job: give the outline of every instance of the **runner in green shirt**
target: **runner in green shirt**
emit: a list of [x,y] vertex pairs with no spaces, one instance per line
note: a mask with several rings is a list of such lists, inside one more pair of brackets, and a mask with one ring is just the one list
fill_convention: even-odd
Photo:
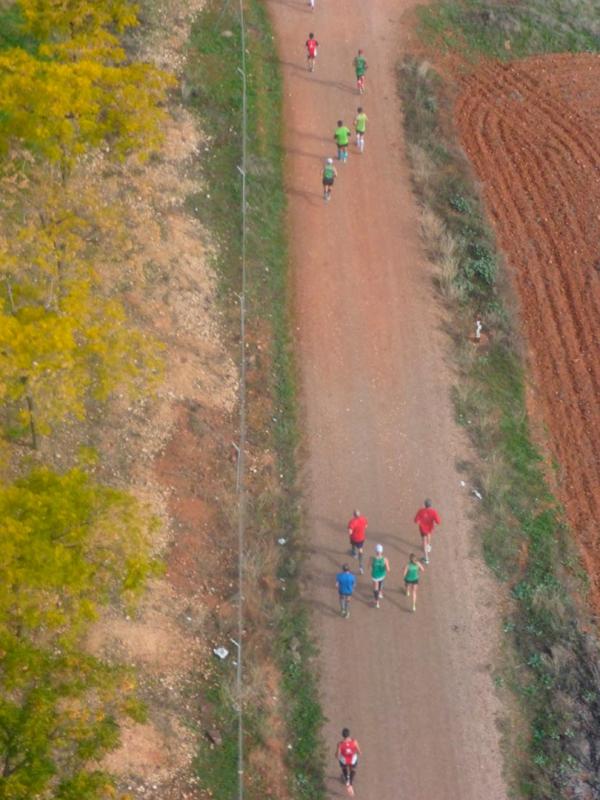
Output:
[[357,85],[358,90],[360,94],[364,94],[365,84],[365,74],[368,67],[367,62],[361,49],[359,49],[358,53],[353,62],[355,70]]
[[324,168],[322,172],[323,196],[325,201],[330,200],[331,192],[337,172],[334,166],[332,158],[327,158]]
[[350,129],[346,126],[344,124],[342,120],[338,120],[336,129],[334,135],[334,139],[337,145],[338,151],[338,160],[342,160],[342,163],[346,161],[348,157],[348,152],[347,150],[351,135]]
[[406,596],[412,595],[412,611],[416,611],[416,601],[418,585],[420,577],[420,573],[424,571],[424,567],[416,558],[415,554],[411,553],[409,557],[409,562],[404,571],[404,576],[405,592]]
[[375,548],[375,556],[371,557],[371,575],[373,583],[373,589],[376,609],[380,607],[380,601],[383,597],[383,586],[385,578],[390,572],[390,566],[387,557],[383,556],[383,545],[377,544]]
[[361,154],[364,150],[364,137],[368,120],[367,116],[362,107],[358,107],[354,123],[356,135],[356,140],[357,148]]

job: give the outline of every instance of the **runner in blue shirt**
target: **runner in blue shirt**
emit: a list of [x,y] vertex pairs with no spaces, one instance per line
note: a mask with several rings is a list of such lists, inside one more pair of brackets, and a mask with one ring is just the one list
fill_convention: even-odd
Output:
[[336,575],[336,585],[338,590],[341,615],[346,618],[350,616],[349,605],[353,592],[356,581],[355,576],[351,573],[348,564],[343,564],[341,572]]

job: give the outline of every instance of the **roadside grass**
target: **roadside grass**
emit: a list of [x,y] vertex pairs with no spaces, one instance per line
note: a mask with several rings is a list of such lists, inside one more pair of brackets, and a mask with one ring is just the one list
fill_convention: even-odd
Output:
[[600,33],[598,3],[594,0],[527,0],[523,2],[508,0],[443,0],[419,10],[420,34],[425,41],[442,50],[459,50],[465,58],[481,56],[506,60],[537,54],[560,52],[594,52],[600,50]]
[[[414,189],[422,207],[422,234],[427,251],[438,267],[437,286],[450,309],[459,379],[453,393],[457,420],[467,430],[479,454],[479,461],[470,466],[472,484],[482,493],[479,521],[485,560],[498,579],[508,586],[512,602],[503,626],[511,645],[507,662],[497,681],[512,688],[527,729],[524,742],[520,732],[508,733],[507,760],[511,765],[517,752],[515,774],[510,776],[512,796],[548,800],[558,800],[567,796],[600,796],[600,780],[596,754],[600,736],[600,648],[595,637],[587,631],[583,611],[574,607],[573,597],[587,588],[577,554],[566,529],[562,510],[546,482],[550,469],[532,439],[527,416],[522,356],[501,258],[495,246],[469,166],[450,128],[451,111],[447,88],[429,63],[408,58],[398,70]],[[459,4],[452,17],[454,27],[444,35],[465,31],[466,22],[456,23],[456,15],[492,4],[485,2]],[[478,346],[471,339],[477,314],[482,315],[488,337]],[[450,13],[449,4],[443,3],[423,11],[424,18]],[[537,8],[536,2],[519,4],[519,14],[528,6]],[[484,46],[477,38],[471,42],[474,49]]]
[[[247,554],[253,579],[246,584],[245,605],[248,613],[247,656],[260,668],[260,658],[276,660],[281,678],[280,713],[285,719],[290,798],[317,800],[324,796],[321,726],[323,720],[318,698],[314,659],[307,614],[299,589],[303,547],[300,535],[300,505],[297,484],[296,452],[298,445],[295,370],[289,332],[285,204],[281,134],[281,80],[277,61],[264,55],[273,51],[272,34],[265,7],[257,0],[246,3],[246,45],[248,97],[247,222],[248,439],[251,463],[255,455],[275,453],[272,467],[249,477]],[[220,276],[221,302],[235,341],[239,310],[235,296],[241,289],[241,182],[238,168],[241,162],[242,83],[240,73],[240,28],[236,10],[216,0],[209,0],[193,26],[183,89],[208,139],[201,162],[200,191],[188,198],[188,206],[203,224],[213,248],[215,266]],[[225,753],[217,762],[212,757],[215,751],[205,747],[199,756],[198,774],[202,786],[218,797],[232,797],[229,781],[237,779],[237,763]],[[245,737],[248,748],[261,747],[267,721],[260,708],[261,687],[245,688],[245,713],[256,735]],[[215,697],[226,728],[231,708],[231,693],[222,692]],[[267,797],[252,780],[248,780],[249,797]],[[253,682],[260,682],[260,669],[254,669]],[[277,544],[278,538],[286,539],[284,547]]]
[[[218,731],[221,741],[213,742],[205,738],[195,760],[195,769],[200,779],[200,785],[211,792],[212,796],[226,800],[236,798],[238,793],[238,722],[235,704],[235,689],[233,676],[227,662],[218,664],[210,678],[202,687],[204,701],[210,703],[214,713],[212,720],[212,731]],[[244,724],[246,740],[253,743],[253,749],[264,743],[265,733],[261,712],[257,704],[252,704],[245,701],[245,715]],[[246,788],[246,796],[251,797],[267,798],[271,796],[262,775],[254,774],[248,780]]]

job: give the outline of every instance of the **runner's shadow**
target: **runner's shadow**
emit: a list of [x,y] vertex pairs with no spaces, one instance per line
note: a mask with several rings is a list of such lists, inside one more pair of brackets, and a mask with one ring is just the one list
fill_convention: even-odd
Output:
[[329,561],[334,564],[339,568],[342,564],[346,562],[350,565],[350,561],[357,562],[352,557],[349,548],[344,548],[342,545],[339,549],[329,548],[322,546],[314,546],[313,548],[309,548],[309,553],[316,556],[321,555],[325,557]]
[[313,12],[307,2],[302,2],[302,0],[269,0],[269,2],[276,3],[301,12],[309,14],[312,14]]
[[[401,606],[400,609],[405,613],[412,615],[412,613],[410,605],[405,605],[407,606]],[[406,598],[407,600],[408,602],[408,598]]]
[[[383,601],[382,602],[390,604],[401,610],[405,607],[400,600],[400,602],[392,596],[391,597],[389,592],[385,592]],[[406,599],[404,595],[400,592],[401,597]]]
[[372,607],[374,611],[380,611],[388,604],[400,609],[404,606],[393,596],[399,594],[405,599],[406,599],[401,589],[399,592],[394,589],[384,589],[384,596],[381,601],[381,609],[375,609],[374,604],[374,596],[371,588],[361,586],[359,589],[354,591],[353,599]]
[[[310,576],[307,580],[320,586],[322,586],[330,582],[332,589],[334,589],[336,576],[340,571],[341,566],[336,560],[335,564],[337,565],[335,570],[330,571],[326,569],[315,569],[310,571]],[[353,573],[357,578],[357,574]]]
[[403,552],[402,548],[396,547],[400,543],[408,548],[413,548],[407,552],[412,552],[415,548],[419,549],[417,543],[403,538],[397,534],[384,531],[373,531],[369,528],[367,530],[368,542],[373,549],[376,543],[380,543],[389,548]]
[[325,156],[318,154],[314,153],[310,153],[296,148],[287,148],[285,153],[292,154],[301,156],[315,160],[319,162],[324,162]]
[[331,137],[324,137],[307,131],[296,129],[291,129],[291,133],[303,138],[310,138],[320,142],[324,142],[330,145],[331,149],[335,154],[335,144],[332,133]]
[[308,192],[310,191],[296,189],[288,186],[285,190],[288,194],[304,198],[313,206],[322,205],[324,204],[323,198],[321,193],[313,192]]
[[315,521],[321,524],[325,525],[332,530],[336,530],[347,531],[347,525],[343,521],[330,519],[330,518],[319,516],[315,517]]
[[326,782],[328,791],[332,796],[337,797],[349,797],[343,783],[340,778],[338,774],[334,775],[330,774],[326,776]]
[[279,66],[288,68],[298,72],[304,73],[307,75],[311,74],[305,64],[301,64],[296,62],[290,62],[281,60],[277,62]]
[[307,602],[309,607],[316,611],[323,613],[327,616],[332,617],[339,617],[341,620],[341,615],[339,610],[339,606],[334,606],[312,598],[307,598]]
[[316,77],[314,73],[312,74],[308,74],[298,77],[302,80],[314,82],[325,86],[338,89],[343,92],[353,94],[358,98],[359,96],[354,86],[348,84],[340,81],[327,80]]

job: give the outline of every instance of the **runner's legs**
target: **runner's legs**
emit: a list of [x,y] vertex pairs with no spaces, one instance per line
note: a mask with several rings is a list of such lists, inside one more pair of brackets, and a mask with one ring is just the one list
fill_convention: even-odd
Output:
[[342,616],[349,616],[349,609],[350,595],[345,595],[339,594],[340,609]]
[[351,770],[352,770],[351,766],[341,762],[340,763],[342,774],[342,780],[346,785],[350,785],[351,779]]
[[383,586],[384,580],[373,580],[373,591],[376,607],[379,607],[379,603],[380,599],[383,595]]
[[430,534],[421,534],[425,562],[427,563],[429,562],[430,542]]

